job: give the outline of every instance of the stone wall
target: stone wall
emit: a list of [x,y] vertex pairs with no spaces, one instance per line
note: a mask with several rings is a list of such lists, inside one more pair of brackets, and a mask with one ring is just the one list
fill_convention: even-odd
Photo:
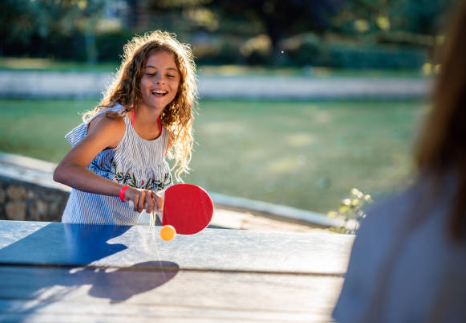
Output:
[[70,188],[64,185],[54,182],[52,176],[56,164],[28,157],[0,152],[0,219],[26,221],[47,221],[52,222],[61,220],[64,208],[68,199]]
[[22,221],[26,220],[35,221],[48,221],[55,222],[60,221],[69,195],[70,193],[59,189],[46,187],[32,183],[18,180],[3,176],[0,176],[0,219],[7,220],[18,220]]

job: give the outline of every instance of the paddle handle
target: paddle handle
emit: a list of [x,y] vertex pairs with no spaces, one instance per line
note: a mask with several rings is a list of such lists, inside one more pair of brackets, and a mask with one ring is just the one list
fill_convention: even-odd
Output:
[[[151,226],[155,226],[155,224],[156,212],[148,213],[145,209],[139,214],[138,223],[138,224],[142,224],[144,225],[148,223],[150,227]],[[134,209],[134,202],[130,200],[128,203],[130,208]]]

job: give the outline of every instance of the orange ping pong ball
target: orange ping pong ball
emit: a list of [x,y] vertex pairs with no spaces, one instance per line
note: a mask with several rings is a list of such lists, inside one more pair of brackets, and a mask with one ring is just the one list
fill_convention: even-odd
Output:
[[174,227],[171,225],[166,225],[161,228],[160,235],[163,240],[168,241],[172,240],[175,236],[176,235],[176,231]]

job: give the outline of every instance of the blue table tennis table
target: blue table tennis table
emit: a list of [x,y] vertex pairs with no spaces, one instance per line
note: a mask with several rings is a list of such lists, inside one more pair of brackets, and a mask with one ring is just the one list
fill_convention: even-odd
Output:
[[193,236],[178,235],[171,241],[163,241],[159,236],[159,227],[136,226],[84,225],[40,222],[0,221],[0,322],[270,322],[332,322],[330,315],[340,291],[354,236],[322,233],[284,233],[218,229],[209,228]]

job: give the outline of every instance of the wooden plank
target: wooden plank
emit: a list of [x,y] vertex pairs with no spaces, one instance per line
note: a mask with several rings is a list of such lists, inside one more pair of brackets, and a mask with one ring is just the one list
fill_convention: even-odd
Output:
[[159,229],[143,226],[126,227],[122,226],[99,226],[67,225],[60,223],[49,223],[0,221],[0,264],[23,264],[112,267],[131,267],[137,264],[145,263],[155,269],[159,267],[161,263],[185,269],[196,270],[233,271],[272,273],[297,273],[341,275],[346,271],[350,250],[354,237],[345,235],[314,233],[288,233],[211,229],[207,229],[197,235],[187,236],[178,235],[173,241],[165,242],[159,238]]
[[330,315],[340,290],[343,278],[337,277],[306,275],[239,273],[185,271],[182,270],[167,272],[132,269],[47,268],[19,267],[0,267],[0,321],[55,322],[144,322],[155,319],[159,322],[251,322],[331,322]]
[[[32,316],[27,314],[12,313],[0,314],[0,321],[4,323],[10,322],[15,323],[21,322],[36,323],[61,323],[65,322],[70,323],[100,323],[105,322],[120,323],[143,323],[147,322],[168,323],[216,323],[220,322],[239,323],[255,323],[259,322],[268,323],[296,323],[300,322],[313,323],[324,323],[335,322],[327,315],[306,314],[292,313],[277,313],[272,311],[262,312],[241,312],[225,310],[205,309],[195,309],[174,308],[167,306],[156,306],[149,308],[132,308],[132,311],[123,313],[117,308],[115,304],[111,305],[95,307],[91,306],[78,306],[72,305],[64,308],[62,304],[53,304],[52,306],[62,310],[54,312],[46,312],[42,311],[38,312]],[[75,310],[69,313],[69,308],[73,308]],[[20,307],[23,303],[14,303]]]

